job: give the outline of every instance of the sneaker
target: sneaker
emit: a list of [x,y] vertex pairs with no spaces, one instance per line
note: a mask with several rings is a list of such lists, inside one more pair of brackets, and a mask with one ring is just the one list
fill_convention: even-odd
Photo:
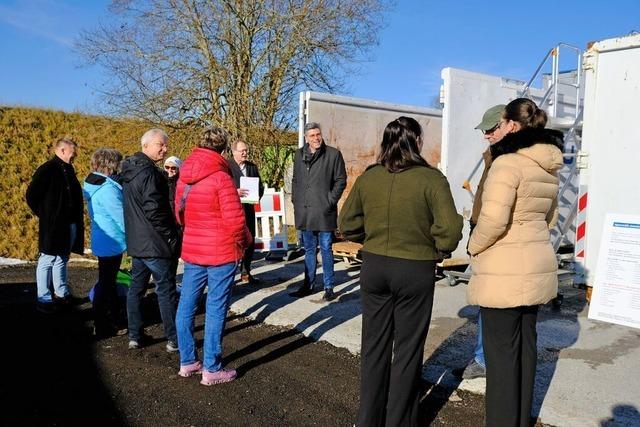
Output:
[[482,378],[486,376],[486,368],[479,364],[475,359],[464,369],[462,376],[463,379],[469,379]]
[[141,348],[151,341],[152,341],[152,337],[143,333],[140,337],[139,339],[130,339],[128,344],[128,348],[131,350],[136,349],[140,349]]
[[63,307],[70,306],[71,306],[74,300],[74,299],[71,294],[68,294],[63,297],[60,297],[55,294],[53,294],[53,302]]
[[335,297],[335,295],[332,289],[328,288],[327,290],[326,288],[322,299],[325,301],[332,301]]
[[202,370],[202,379],[200,383],[207,386],[224,383],[232,381],[237,377],[237,373],[235,369],[221,369],[215,372],[210,372],[206,370]]
[[40,313],[45,314],[53,314],[57,312],[58,307],[53,303],[46,303],[38,302],[36,306],[36,310]]
[[175,341],[169,340],[166,345],[166,351],[169,353],[175,353],[179,351],[179,349],[177,344]]
[[187,365],[181,365],[179,370],[178,375],[185,378],[190,377],[195,374],[201,374],[202,372],[202,364],[199,360],[195,362]]

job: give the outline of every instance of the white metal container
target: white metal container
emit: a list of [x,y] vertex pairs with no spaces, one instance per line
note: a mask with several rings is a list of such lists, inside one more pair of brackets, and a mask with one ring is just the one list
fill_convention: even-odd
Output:
[[640,34],[610,39],[594,43],[585,54],[584,65],[586,82],[585,91],[582,149],[578,156],[580,170],[580,201],[579,205],[576,244],[576,256],[583,261],[587,284],[592,286],[601,243],[603,224],[607,213],[640,215],[640,191],[638,182],[640,159]]

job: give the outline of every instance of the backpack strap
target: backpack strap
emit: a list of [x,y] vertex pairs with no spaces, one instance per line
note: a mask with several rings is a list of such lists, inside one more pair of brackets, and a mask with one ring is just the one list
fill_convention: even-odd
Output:
[[180,224],[183,227],[185,223],[184,218],[184,214],[186,206],[186,202],[188,194],[190,190],[191,186],[190,184],[186,184],[183,191],[179,206],[179,212],[178,212]]

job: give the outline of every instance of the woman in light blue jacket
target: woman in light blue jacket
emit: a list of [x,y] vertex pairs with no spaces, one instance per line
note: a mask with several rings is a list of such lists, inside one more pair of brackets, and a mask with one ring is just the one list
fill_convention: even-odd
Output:
[[91,172],[84,181],[83,191],[91,221],[91,246],[93,254],[98,257],[99,273],[98,281],[94,289],[93,305],[95,320],[95,333],[98,338],[102,338],[114,335],[117,330],[115,318],[117,298],[116,289],[116,278],[126,246],[125,236],[122,187],[117,181],[117,175],[122,156],[117,150],[102,148],[94,152],[91,159]]

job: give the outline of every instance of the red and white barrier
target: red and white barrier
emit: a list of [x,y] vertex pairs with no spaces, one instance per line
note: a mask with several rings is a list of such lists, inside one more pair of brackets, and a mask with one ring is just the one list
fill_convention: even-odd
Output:
[[587,186],[580,186],[580,191],[578,203],[578,207],[576,229],[575,252],[574,252],[576,260],[583,263],[585,258],[586,225],[586,220],[588,196]]
[[287,229],[285,226],[285,205],[284,192],[271,189],[267,189],[260,201],[260,204],[255,205],[256,223],[255,250],[260,252],[277,251],[288,251],[288,246]]

